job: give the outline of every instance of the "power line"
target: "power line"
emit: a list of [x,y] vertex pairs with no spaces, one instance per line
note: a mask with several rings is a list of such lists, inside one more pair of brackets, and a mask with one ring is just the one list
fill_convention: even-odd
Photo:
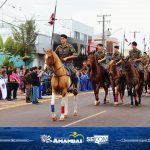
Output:
[[105,18],[110,16],[112,15],[97,15],[97,17],[102,17],[102,21],[97,21],[100,23],[102,23],[102,43],[105,48],[105,24],[106,22],[110,22],[110,20],[105,20]]

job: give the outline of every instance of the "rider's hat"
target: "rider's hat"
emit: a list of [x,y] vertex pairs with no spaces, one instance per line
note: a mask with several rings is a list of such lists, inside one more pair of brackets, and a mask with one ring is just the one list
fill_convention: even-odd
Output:
[[63,34],[60,35],[60,36],[66,39],[67,39],[67,35]]
[[114,48],[119,49],[119,46],[114,46]]
[[133,41],[135,42],[132,42],[133,47],[134,46],[137,46],[137,42]]

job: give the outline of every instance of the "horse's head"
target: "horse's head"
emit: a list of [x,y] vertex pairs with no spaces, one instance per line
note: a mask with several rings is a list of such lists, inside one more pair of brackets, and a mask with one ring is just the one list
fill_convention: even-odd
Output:
[[108,74],[111,75],[112,75],[115,70],[116,72],[116,61],[112,60],[109,65],[107,69]]
[[95,53],[89,53],[88,58],[87,64],[88,68],[91,68],[93,64],[97,65],[95,64],[96,62],[96,58],[94,54]]
[[45,51],[44,49],[45,55],[44,59],[45,57],[45,65],[49,66],[53,66],[55,64],[55,60],[53,55],[54,55],[53,49],[51,48]]
[[132,65],[130,61],[129,62],[129,57],[125,57],[127,58],[123,58],[122,61],[122,66],[123,70],[128,71],[131,69]]

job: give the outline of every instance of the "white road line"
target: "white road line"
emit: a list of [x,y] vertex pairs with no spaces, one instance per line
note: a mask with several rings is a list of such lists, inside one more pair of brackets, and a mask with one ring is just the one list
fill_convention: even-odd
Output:
[[107,111],[103,111],[98,113],[87,117],[79,120],[71,123],[64,126],[61,127],[66,127],[70,126],[74,124],[76,124],[83,121],[91,118],[97,116],[106,112]]

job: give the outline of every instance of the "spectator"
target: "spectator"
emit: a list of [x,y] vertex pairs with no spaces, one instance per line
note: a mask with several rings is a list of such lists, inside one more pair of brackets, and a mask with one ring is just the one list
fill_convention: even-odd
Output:
[[32,85],[32,80],[31,73],[29,69],[26,69],[24,78],[25,80],[25,84],[26,88],[25,86],[26,92],[26,103],[30,103],[32,100],[32,87],[31,83]]
[[38,71],[38,75],[40,83],[39,88],[39,94],[38,98],[41,99],[42,99],[42,78],[44,71],[43,71],[41,66],[39,66]]
[[10,96],[11,94],[12,89],[13,91],[13,99],[17,99],[17,91],[20,83],[20,79],[18,73],[18,69],[16,68],[14,68],[12,74],[10,76],[11,87],[12,86],[10,89]]
[[12,73],[12,67],[7,67],[6,69],[7,79],[8,77],[7,88],[7,100],[10,101],[12,100],[11,97],[12,83],[10,81],[10,76]]
[[39,91],[40,81],[38,75],[38,69],[39,68],[35,67],[34,66],[33,71],[31,74],[32,84],[32,104],[37,104],[38,103]]
[[20,89],[22,94],[25,93],[25,83],[24,78],[25,70],[25,66],[22,65],[20,68],[20,75],[19,73],[20,77],[20,82],[19,89]]

